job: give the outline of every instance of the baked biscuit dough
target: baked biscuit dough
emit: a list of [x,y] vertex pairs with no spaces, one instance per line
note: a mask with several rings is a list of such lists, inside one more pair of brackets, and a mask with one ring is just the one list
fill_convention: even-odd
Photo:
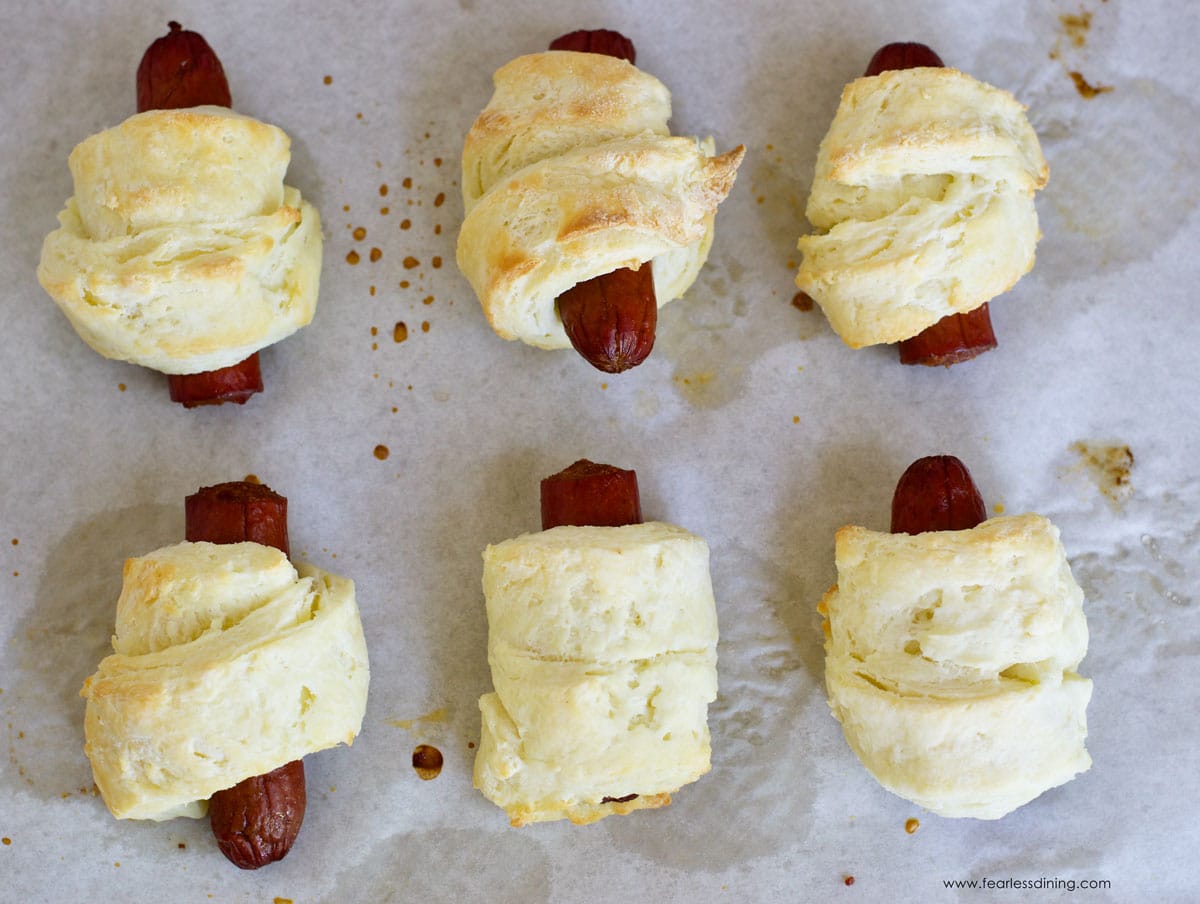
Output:
[[606,816],[670,804],[670,793],[704,775],[711,767],[707,707],[717,693],[716,657],[717,625],[705,541],[676,526],[654,522],[620,527],[558,527],[489,546],[485,552],[483,584],[489,623],[488,655],[495,691],[481,697],[482,728],[473,781],[488,799],[505,809],[513,825],[564,818],[583,825]]
[[928,67],[893,71],[858,79],[846,86],[836,115],[820,147],[806,215],[818,233],[799,239],[803,259],[795,283],[821,306],[835,331],[852,348],[895,342],[914,336],[947,315],[969,311],[1011,288],[1033,266],[1035,246],[1040,236],[1033,195],[1046,184],[1049,171],[1022,105],[1009,93],[950,68]]
[[83,141],[68,158],[75,192],[59,215],[60,227],[44,240],[38,278],[86,343],[102,355],[172,374],[195,373],[233,365],[311,322],[315,310],[321,265],[321,227],[318,212],[282,181],[290,159],[290,140],[280,129],[220,107],[146,111]]
[[594,53],[551,51],[518,58],[495,72],[495,94],[466,137],[463,154],[463,183],[466,217],[458,238],[457,261],[476,293],[492,328],[501,336],[549,349],[571,346],[554,306],[557,296],[578,283],[622,267],[636,267],[652,259],[658,306],[682,295],[695,279],[711,247],[715,209],[730,191],[745,148],[715,156],[712,141],[669,137],[670,99],[663,84],[623,60]]
[[116,818],[160,819],[205,813],[204,803],[215,792],[324,748],[353,742],[364,716],[369,679],[368,659],[352,581],[309,566],[294,568],[281,551],[254,543],[216,544],[202,542],[178,544],[126,561],[113,643],[114,651],[84,683],[86,752],[103,799]]
[[826,682],[830,706],[854,752],[883,787],[942,816],[996,819],[1091,767],[1085,747],[1086,711],[1093,684],[1074,672],[1086,652],[1088,638],[1082,592],[1072,576],[1056,528],[1042,516],[1027,514],[991,519],[971,530],[902,534],[877,533],[857,526],[840,529],[836,538],[837,584],[821,602],[826,618]]

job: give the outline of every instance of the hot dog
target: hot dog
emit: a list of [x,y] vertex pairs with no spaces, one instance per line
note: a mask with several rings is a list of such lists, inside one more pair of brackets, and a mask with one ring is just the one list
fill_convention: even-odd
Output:
[[[152,43],[142,58],[137,71],[137,109],[139,113],[156,109],[175,109],[204,105],[231,107],[231,98],[227,80],[219,59],[202,36],[195,32],[183,30],[179,22],[171,21],[169,33]],[[167,375],[171,399],[188,408],[230,402],[244,404],[252,395],[263,390],[258,353],[256,352],[237,364],[211,371],[180,375]]]
[[643,523],[636,472],[581,459],[559,472],[541,481],[541,514],[543,531],[562,525],[595,526],[618,526]]
[[987,519],[984,501],[965,465],[957,457],[946,455],[919,458],[904,472],[897,484],[892,503],[891,532],[913,534],[929,531],[963,530],[973,528]]
[[[558,297],[556,305],[566,333],[576,351],[597,369],[610,373],[622,372],[643,362],[650,353],[654,344],[658,309],[651,264],[647,261],[639,269],[623,268],[580,283]],[[615,30],[578,30],[551,41],[549,49],[606,54],[635,64],[636,52],[632,41]]]
[[[900,363],[932,366],[948,366],[965,361],[996,347],[997,343],[992,327],[987,302],[970,311],[946,316],[914,337],[899,342]],[[936,53],[926,45],[912,42],[900,42],[883,46],[873,56],[864,74],[868,77],[878,75],[884,71],[923,67],[943,67],[944,63]]]
[[[306,805],[305,775],[302,760],[296,760],[265,774],[248,778],[233,787],[215,793],[209,800],[210,824],[222,853],[241,869],[255,869],[283,858],[290,850],[300,829]],[[234,543],[249,541],[274,547],[289,555],[287,523],[287,500],[264,485],[245,482],[231,482],[203,488],[185,500],[186,540],[193,542]]]

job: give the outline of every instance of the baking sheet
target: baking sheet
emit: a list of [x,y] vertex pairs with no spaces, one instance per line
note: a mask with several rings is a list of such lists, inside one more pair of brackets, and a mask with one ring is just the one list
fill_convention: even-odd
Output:
[[[0,584],[0,899],[16,901],[448,901],[483,895],[501,901],[1195,900],[1196,798],[1200,405],[1195,396],[1199,122],[1192,71],[1200,8],[1184,1],[1070,0],[978,3],[778,2],[347,4],[110,3],[0,10],[4,129],[0,134],[0,275],[7,286]],[[214,848],[205,822],[117,823],[96,796],[82,746],[81,683],[107,651],[123,559],[181,539],[185,494],[253,473],[290,499],[293,553],[355,579],[374,672],[364,730],[354,746],[307,757],[310,806],[299,841],[287,860],[255,873],[236,871]],[[846,522],[885,529],[892,485],[912,458],[947,451],[966,460],[994,511],[1041,511],[1057,523],[1088,602],[1091,771],[997,822],[939,819],[880,789],[850,753],[824,701],[817,600],[833,579],[832,532]],[[714,769],[667,808],[580,828],[558,823],[516,830],[470,786],[480,694],[489,689],[480,576],[483,546],[538,527],[538,479],[583,456],[638,469],[646,515],[684,525],[709,540],[721,627],[719,700],[710,708]],[[136,61],[172,17],[205,34],[225,64],[237,109],[282,125],[294,139],[290,178],[323,212],[326,243],[320,307],[313,325],[262,355],[267,391],[245,406],[185,411],[169,401],[160,375],[100,358],[83,345],[34,279],[40,244],[71,188],[65,158],[74,143],[132,113]],[[707,267],[686,299],[662,310],[657,348],[648,363],[620,377],[494,337],[454,263],[461,137],[490,96],[492,70],[568,30],[615,26],[635,39],[639,64],[673,89],[675,131],[748,147]],[[1044,233],[1035,270],[992,308],[1000,349],[952,370],[899,367],[891,349],[846,350],[818,313],[792,306],[795,245],[816,151],[841,91],[881,43],[925,40],[952,65],[1013,91],[1029,105],[1053,174],[1038,203]],[[420,742],[445,754],[441,776],[422,782],[409,764]],[[994,881],[1000,888],[951,889],[957,880]]]

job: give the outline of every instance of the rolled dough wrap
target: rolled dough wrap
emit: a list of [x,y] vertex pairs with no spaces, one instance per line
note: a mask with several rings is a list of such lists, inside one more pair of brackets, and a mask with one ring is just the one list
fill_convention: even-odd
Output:
[[664,85],[625,61],[600,54],[554,51],[517,58],[496,72],[494,97],[467,134],[463,155],[463,186],[466,217],[458,239],[457,259],[496,334],[544,348],[568,348],[570,344],[555,308],[556,297],[576,284],[622,267],[636,267],[652,259],[658,306],[682,295],[695,279],[712,245],[714,211],[730,190],[745,150],[741,147],[715,158],[712,141],[669,137],[670,97]]
[[80,143],[69,157],[75,192],[59,215],[60,227],[45,238],[38,270],[39,280],[87,344],[101,354],[171,374],[194,373],[233,365],[309,323],[315,311],[321,266],[321,227],[318,212],[282,181],[290,159],[290,140],[280,129],[217,106],[143,112]]
[[489,657],[495,691],[481,697],[482,729],[474,776],[475,787],[507,812],[513,825],[564,818],[583,825],[607,816],[670,804],[670,794],[710,770],[707,706],[717,693],[716,655],[717,623],[705,542],[679,527],[652,522],[620,527],[559,527],[489,546],[484,555],[484,587],[489,625]]
[[1086,710],[1093,684],[1074,672],[1086,652],[1088,637],[1081,590],[1072,575],[1055,526],[1039,515],[994,518],[970,530],[903,534],[878,533],[859,527],[845,527],[836,534],[837,583],[820,605],[826,616],[826,682],[830,706],[851,747],[872,775],[889,790],[941,816],[996,819],[1091,767],[1086,748]]
[[116,818],[164,819],[179,815],[203,815],[202,805],[213,793],[327,747],[354,742],[365,711],[369,677],[367,652],[351,581],[302,564],[297,571],[280,550],[253,543],[219,544],[181,543],[126,561],[113,650],[84,685],[86,750],[102,797]]
[[816,233],[799,239],[803,259],[795,283],[821,306],[836,333],[853,348],[911,338],[947,315],[969,311],[1011,288],[1033,265],[1039,230],[1033,195],[1047,183],[1048,168],[1024,108],[1011,94],[948,67],[895,70],[856,80],[845,87],[836,116],[821,144],[806,214]]

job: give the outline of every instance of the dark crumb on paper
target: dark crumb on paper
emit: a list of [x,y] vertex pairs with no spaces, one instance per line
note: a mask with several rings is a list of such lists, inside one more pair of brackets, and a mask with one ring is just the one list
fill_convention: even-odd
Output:
[[177,848],[181,850],[186,850],[187,846],[185,842],[180,842],[177,844]]
[[374,455],[377,459],[382,461],[387,459],[390,455],[390,451],[386,445],[380,444],[374,448]]
[[639,796],[635,793],[630,794],[619,797],[606,796],[601,798],[601,803],[623,803],[631,801]]
[[843,880],[844,885],[848,887],[854,885],[855,881],[855,877],[851,875],[846,875]]
[[797,292],[793,297],[791,303],[793,307],[803,312],[808,312],[814,310],[814,301],[807,293],[801,292]]
[[412,765],[419,778],[426,781],[436,778],[441,772],[443,765],[443,756],[437,748],[430,745],[421,744],[416,747],[412,754]]
[[1082,73],[1075,71],[1070,71],[1068,74],[1072,79],[1079,94],[1086,99],[1091,99],[1100,94],[1113,91],[1113,86],[1107,85],[1093,85],[1086,80]]

